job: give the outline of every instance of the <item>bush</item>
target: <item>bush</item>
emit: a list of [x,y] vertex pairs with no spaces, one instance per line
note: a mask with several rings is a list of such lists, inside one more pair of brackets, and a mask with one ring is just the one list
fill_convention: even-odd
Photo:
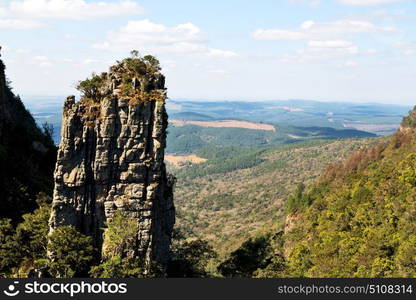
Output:
[[104,232],[103,255],[103,259],[108,259],[116,257],[125,257],[127,254],[135,251],[136,242],[137,238],[136,236],[137,232],[137,221],[133,219],[128,218],[118,211],[116,211],[112,220],[107,223],[107,227]]
[[218,267],[219,272],[226,277],[238,277],[251,278],[256,270],[267,267],[271,262],[272,257],[269,255],[273,252],[268,235],[249,239],[240,246],[240,248],[231,253],[228,259],[222,262]]
[[54,277],[59,278],[82,277],[87,275],[90,267],[94,260],[94,249],[92,245],[92,238],[84,235],[71,226],[62,226],[55,229],[49,239],[49,245],[48,249],[50,253],[51,261],[49,265],[49,271]]
[[37,200],[38,208],[32,213],[23,215],[23,222],[17,225],[16,230],[13,226],[10,219],[0,219],[0,277],[12,275],[22,277],[28,276],[29,272],[34,269],[36,260],[46,258],[47,236],[49,230],[48,221],[50,213],[50,206],[51,198],[43,193],[38,196]]
[[38,208],[32,213],[23,215],[23,222],[18,225],[16,231],[16,239],[20,246],[20,250],[24,257],[34,259],[46,257],[47,245],[47,236],[49,231],[49,227],[48,223],[50,214],[51,204],[51,198],[44,194],[40,194],[37,200]]
[[408,155],[405,160],[401,161],[399,165],[399,180],[404,184],[410,187],[415,187],[416,185],[416,153],[411,153],[413,154]]
[[19,246],[14,237],[15,232],[10,219],[0,219],[0,277],[7,277],[11,273],[11,269],[18,266],[21,256],[19,252]]
[[416,126],[416,105],[415,108],[409,112],[409,115],[403,118],[401,125],[405,127],[415,128]]
[[182,241],[173,247],[172,251],[173,253],[173,257],[168,266],[168,277],[181,278],[185,277],[196,278],[209,277],[209,273],[205,270],[207,265],[210,260],[217,257],[217,253],[214,251],[212,246],[205,240],[198,239],[191,241]]
[[299,211],[303,209],[311,204],[311,199],[305,191],[305,185],[302,183],[297,186],[297,187],[293,195],[294,196],[289,196],[286,202],[286,209],[287,213],[292,213],[296,211]]
[[103,261],[100,265],[92,267],[89,273],[93,278],[139,278],[144,277],[143,275],[144,271],[143,270],[142,265],[139,260],[127,260],[120,257],[113,257]]
[[105,229],[103,246],[102,251],[102,260],[101,264],[92,268],[89,274],[93,277],[100,278],[137,278],[144,277],[144,273],[143,262],[136,258],[135,256],[137,237],[137,221],[133,219],[128,218],[118,211],[116,211],[111,221],[106,224],[107,228]]
[[103,86],[103,81],[102,77],[93,73],[91,78],[88,78],[83,81],[80,81],[76,87],[83,95],[84,97],[96,100],[97,97],[99,93],[99,89]]

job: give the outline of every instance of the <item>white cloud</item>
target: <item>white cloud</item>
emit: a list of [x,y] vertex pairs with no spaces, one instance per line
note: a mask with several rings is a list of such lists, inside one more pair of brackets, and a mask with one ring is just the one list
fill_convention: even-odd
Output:
[[114,2],[92,2],[81,0],[16,0],[10,2],[8,6],[0,7],[0,14],[11,16],[15,19],[27,18],[28,20],[41,19],[59,19],[78,20],[104,18],[118,16],[131,15],[143,13],[143,8],[135,2],[129,0]]
[[416,19],[416,17],[409,12],[403,9],[376,9],[371,11],[367,11],[364,9],[360,9],[359,12],[356,11],[353,13],[344,14],[342,17],[344,19],[357,20],[372,21],[376,21],[388,23],[393,24],[399,24],[403,22],[414,22]]
[[331,39],[339,37],[346,34],[380,33],[389,33],[398,31],[395,27],[385,27],[379,26],[367,21],[349,20],[340,20],[332,22],[324,22],[306,21],[301,24],[299,29],[292,30],[278,29],[259,29],[253,33],[253,38],[260,40],[310,40]]
[[38,28],[43,26],[45,25],[40,22],[31,20],[21,19],[1,19],[0,22],[0,29],[15,29],[20,30],[33,29]]
[[[131,49],[136,47],[143,43],[157,45],[161,47],[174,45],[179,48],[190,48],[192,52],[193,43],[202,40],[200,28],[191,23],[182,24],[172,27],[167,27],[163,25],[154,23],[148,20],[143,20],[139,21],[129,21],[126,26],[122,27],[119,29],[110,33],[109,34],[105,43],[97,44],[96,47],[105,49],[114,46]],[[187,44],[192,43],[192,45]]]
[[35,56],[34,59],[38,61],[45,61],[49,59],[45,56]]
[[167,59],[168,60],[162,60],[161,62],[162,68],[165,72],[174,69],[177,65],[176,61]]
[[314,41],[309,41],[308,45],[309,47],[324,48],[348,48],[354,46],[354,44],[348,41],[342,40],[312,40]]
[[64,39],[71,40],[75,39],[77,36],[78,35],[68,33],[63,35]]
[[253,38],[255,39],[262,40],[303,40],[308,39],[308,37],[307,33],[298,31],[294,31],[277,29],[269,29],[265,30],[261,29],[257,29],[253,34]]
[[341,59],[347,57],[351,57],[361,53],[364,54],[365,52],[359,50],[358,46],[350,42],[341,40],[330,40],[326,41],[309,41],[306,48],[295,51],[294,53],[283,56],[280,60],[281,62],[292,63],[301,63],[310,62],[325,61],[329,62],[335,59]]
[[406,42],[401,42],[403,43],[398,43],[394,46],[399,49],[400,49],[402,54],[407,56],[414,55],[416,54],[416,43]]
[[350,61],[346,61],[343,65],[345,67],[351,68],[356,67],[358,66],[357,62],[349,60]]
[[35,56],[33,59],[33,63],[38,66],[42,68],[47,68],[52,66],[53,64],[48,57],[44,56]]
[[404,2],[408,0],[338,0],[338,2],[343,4],[355,6],[372,6],[386,4]]
[[310,6],[315,7],[320,5],[321,1],[319,0],[289,0],[290,3],[297,4],[301,4]]
[[212,49],[208,51],[208,56],[217,57],[228,58],[232,58],[240,56],[236,53],[232,51],[223,50],[217,49]]
[[109,33],[104,41],[94,44],[93,47],[98,49],[116,51],[129,51],[133,49],[138,49],[141,51],[159,54],[163,53],[186,54],[197,54],[209,57],[218,57],[229,58],[238,56],[235,52],[218,49],[212,49],[207,46],[204,36],[200,28],[191,23],[180,24],[176,26],[169,27],[161,24],[154,23],[148,20],[142,20],[138,21],[130,21],[124,26]]
[[221,75],[225,75],[229,73],[225,70],[221,69],[211,69],[207,71],[209,72],[208,73],[216,74]]
[[367,49],[361,52],[364,54],[371,55],[373,55],[378,53],[381,51],[374,49]]
[[21,48],[20,49],[16,49],[15,53],[16,52],[18,54],[27,54],[31,52],[29,49],[25,49]]
[[98,63],[101,61],[94,59],[86,59],[81,63],[86,64],[93,64]]

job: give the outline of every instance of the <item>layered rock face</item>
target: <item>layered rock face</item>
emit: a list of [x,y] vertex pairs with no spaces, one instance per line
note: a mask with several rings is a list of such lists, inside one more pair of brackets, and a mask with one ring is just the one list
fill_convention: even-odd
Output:
[[165,109],[166,90],[164,86],[164,77],[157,71],[150,73],[132,71],[127,62],[123,61],[106,73],[93,77],[91,82],[95,81],[99,84],[91,84],[84,92],[85,96],[77,103],[72,95],[65,100],[60,144],[55,172],[55,185],[52,212],[50,220],[51,232],[58,226],[67,225],[75,226],[82,233],[92,236],[96,247],[102,247],[103,237],[102,229],[106,221],[110,220],[117,210],[122,211],[125,216],[137,220],[137,237],[132,255],[143,259],[148,267],[154,263],[164,268],[168,260],[171,235],[175,219],[173,200],[173,179],[167,175],[164,160],[164,150],[166,141],[167,115]]

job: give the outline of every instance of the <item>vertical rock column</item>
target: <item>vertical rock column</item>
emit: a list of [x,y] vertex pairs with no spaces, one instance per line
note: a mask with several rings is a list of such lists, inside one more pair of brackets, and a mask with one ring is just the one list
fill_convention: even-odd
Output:
[[165,97],[164,80],[158,80],[154,88],[163,95],[164,99],[134,102],[128,97],[122,96],[113,79],[108,92],[98,101],[83,101],[75,102],[75,96],[70,96],[65,100],[61,136],[55,173],[55,186],[50,225],[51,233],[58,226],[68,225],[73,226],[83,233],[92,236],[96,247],[102,247],[104,222],[110,220],[118,209],[128,217],[137,220],[137,238],[133,255],[144,260],[149,268],[154,262],[165,269],[168,260],[171,235],[175,219],[172,188],[173,183],[167,175],[164,160],[164,150],[166,142],[167,116],[165,109]]

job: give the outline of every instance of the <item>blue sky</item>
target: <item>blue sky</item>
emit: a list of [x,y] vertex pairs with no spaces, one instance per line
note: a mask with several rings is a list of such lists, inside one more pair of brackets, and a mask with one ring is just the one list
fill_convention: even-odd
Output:
[[16,91],[23,95],[64,95],[73,93],[76,81],[84,78],[94,71],[103,71],[116,60],[127,56],[133,48],[143,53],[155,55],[161,60],[171,98],[239,100],[272,100],[297,98],[330,101],[379,102],[402,104],[416,104],[416,0],[264,0],[252,1],[238,0],[216,1],[188,0],[156,1],[111,0],[103,1],[73,0],[0,0],[0,43],[3,47],[2,58],[7,66],[7,73]]

